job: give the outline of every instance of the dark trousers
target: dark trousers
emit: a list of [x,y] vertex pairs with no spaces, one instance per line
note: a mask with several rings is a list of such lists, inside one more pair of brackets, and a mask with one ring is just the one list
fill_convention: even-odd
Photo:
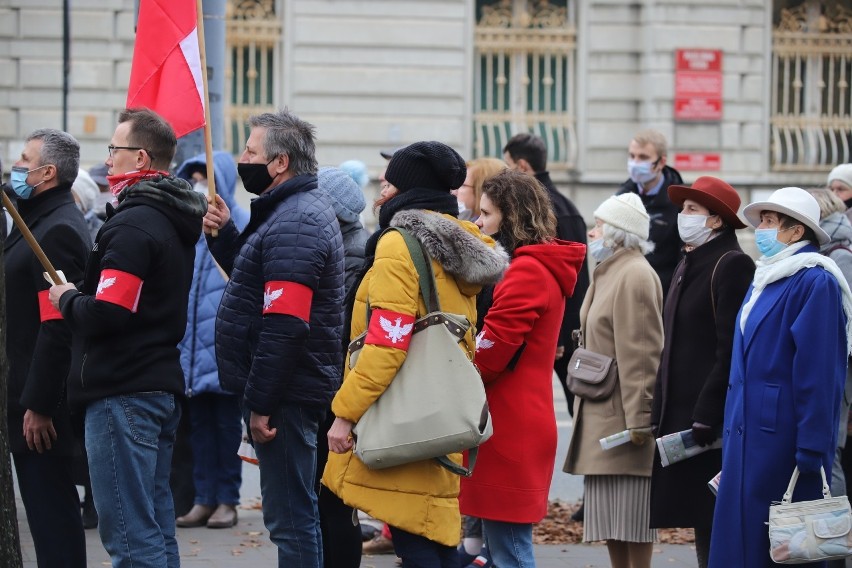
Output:
[[195,488],[193,478],[193,451],[191,441],[191,416],[185,399],[180,398],[179,403],[181,407],[181,417],[176,436],[173,452],[169,483],[174,503],[175,516],[179,517],[188,513],[194,504],[195,496]]
[[13,454],[15,468],[19,486],[35,548],[39,568],[86,568],[85,536],[82,524],[79,497],[74,484],[72,467],[73,457],[59,456],[49,453],[26,452]]
[[240,501],[239,493],[242,480],[242,461],[237,454],[242,435],[242,418],[238,395],[205,393],[189,399],[187,405],[191,427],[191,434],[194,493],[194,503],[214,507],[221,504],[237,506]]
[[327,434],[335,417],[329,409],[318,431],[317,440],[317,464],[315,486],[318,496],[318,502],[325,568],[357,568],[361,565],[362,537],[360,527],[353,519],[354,511],[327,488],[321,487],[320,482],[328,457],[328,443]]
[[566,351],[563,357],[554,362],[554,370],[556,373],[565,395],[569,414],[573,417],[573,411],[574,395],[568,390],[567,383],[567,377],[568,373],[567,366],[572,354],[570,346]]
[[395,552],[402,560],[402,568],[459,568],[459,556],[456,547],[443,545],[419,535],[412,534],[397,527],[390,526]]

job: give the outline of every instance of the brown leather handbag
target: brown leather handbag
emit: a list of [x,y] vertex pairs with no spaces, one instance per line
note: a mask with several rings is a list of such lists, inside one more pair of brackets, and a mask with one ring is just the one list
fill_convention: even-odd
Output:
[[610,397],[614,390],[618,375],[617,363],[613,358],[590,351],[582,347],[578,347],[573,353],[568,365],[567,389],[573,394],[585,400],[595,401],[604,400]]

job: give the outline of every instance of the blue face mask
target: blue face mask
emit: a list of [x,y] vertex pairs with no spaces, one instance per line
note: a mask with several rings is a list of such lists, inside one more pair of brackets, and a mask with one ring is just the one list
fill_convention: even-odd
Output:
[[11,169],[10,181],[11,181],[12,188],[19,198],[24,199],[28,199],[31,195],[35,188],[42,184],[44,182],[41,182],[35,186],[30,186],[26,181],[30,172],[46,167],[45,165],[28,171],[25,167],[16,166]]
[[612,248],[605,246],[603,237],[592,241],[588,241],[587,248],[588,254],[594,258],[596,262],[600,263],[609,258],[614,252]]
[[631,180],[638,184],[646,184],[653,180],[658,175],[654,170],[659,160],[652,162],[628,160],[628,173]]
[[758,250],[766,257],[771,257],[783,250],[789,246],[777,240],[778,230],[777,228],[770,228],[768,229],[755,229],[755,239]]

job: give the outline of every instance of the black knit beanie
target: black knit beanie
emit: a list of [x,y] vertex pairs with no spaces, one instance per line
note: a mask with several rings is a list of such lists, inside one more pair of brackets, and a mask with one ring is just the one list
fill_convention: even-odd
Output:
[[465,162],[457,152],[445,144],[433,141],[415,143],[400,149],[394,153],[388,165],[384,176],[386,180],[401,192],[416,188],[448,192],[459,187],[463,184],[467,174]]

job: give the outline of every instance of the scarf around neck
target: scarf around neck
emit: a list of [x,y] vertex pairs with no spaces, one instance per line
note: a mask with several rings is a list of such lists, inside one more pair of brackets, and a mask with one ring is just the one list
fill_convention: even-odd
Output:
[[744,332],[747,320],[757,300],[768,285],[793,275],[803,269],[817,267],[821,267],[832,275],[837,281],[841,291],[843,309],[846,317],[846,335],[847,353],[852,355],[852,293],[846,280],[834,261],[822,254],[807,252],[795,254],[811,242],[805,241],[792,244],[772,257],[762,257],[756,261],[756,269],[754,277],[752,294],[747,303],[743,306],[740,321],[740,331]]

